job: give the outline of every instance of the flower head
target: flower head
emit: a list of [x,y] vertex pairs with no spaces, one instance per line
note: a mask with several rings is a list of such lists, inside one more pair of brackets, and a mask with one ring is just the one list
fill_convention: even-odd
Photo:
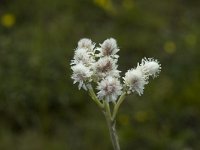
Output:
[[153,78],[157,77],[161,70],[161,66],[158,61],[152,58],[146,58],[142,59],[142,62],[139,67],[140,67],[145,74],[149,76],[153,76]]
[[91,73],[90,68],[85,66],[81,63],[78,64],[71,67],[71,68],[73,71],[73,73],[71,77],[74,81],[74,84],[78,82],[79,84],[79,88],[80,90],[82,86],[85,90],[87,90],[86,86],[84,82],[90,81],[91,75],[92,77],[92,71]]
[[94,44],[90,39],[86,38],[82,38],[84,39],[79,40],[78,44],[78,48],[86,48],[87,50],[92,52],[95,46],[95,42]]
[[93,54],[92,52],[88,52],[86,48],[79,48],[77,49],[76,49],[75,53],[74,58],[71,62],[71,65],[75,65],[79,63],[83,63],[84,65],[89,66],[93,63],[95,62],[93,55]]
[[99,57],[100,55],[100,57],[103,56],[110,56],[114,58],[118,58],[119,56],[115,54],[119,51],[119,50],[117,46],[117,43],[115,39],[111,38],[106,40],[101,44],[100,45],[101,47],[96,49],[99,51],[100,51]]
[[119,77],[119,75],[120,71],[118,70],[117,69],[118,66],[116,64],[117,60],[115,59],[110,58],[112,57],[103,57],[101,58],[95,63],[93,67],[94,69],[95,74],[99,79],[100,77],[100,79],[105,77],[108,76]]
[[132,92],[136,91],[139,95],[143,94],[144,86],[144,85],[148,83],[146,80],[146,77],[140,69],[139,70],[138,68],[129,70],[125,73],[124,82],[125,86],[128,87],[128,93],[130,94]]
[[122,88],[122,87],[119,80],[116,78],[109,76],[108,77],[104,79],[100,82],[98,83],[97,90],[99,90],[99,92],[97,94],[98,98],[102,100],[102,99],[106,98],[104,99],[109,102],[112,101],[116,101],[118,96],[121,95],[122,91],[121,92]]

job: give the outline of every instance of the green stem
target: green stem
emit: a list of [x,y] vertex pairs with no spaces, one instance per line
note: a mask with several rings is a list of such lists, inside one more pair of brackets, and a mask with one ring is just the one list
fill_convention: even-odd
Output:
[[107,113],[109,118],[112,118],[112,115],[111,114],[109,102],[105,101],[104,103],[104,107]]
[[103,105],[97,97],[91,85],[89,85],[91,84],[87,85],[87,87],[89,91],[91,97],[94,102],[95,102],[102,110],[104,106]]
[[106,121],[109,129],[110,136],[114,150],[120,150],[120,147],[118,138],[115,126],[116,121],[115,119],[119,108],[122,102],[124,101],[126,94],[125,92],[121,95],[118,101],[113,103],[114,105],[113,114],[111,114],[110,106],[109,102],[108,102],[104,100],[102,104],[99,99],[97,97],[90,83],[89,85],[88,83],[87,87],[89,91],[89,93],[93,101],[102,109],[103,113],[105,116]]
[[116,116],[120,106],[124,100],[126,96],[126,92],[124,92],[120,97],[115,106],[114,107],[112,118],[112,120],[115,120]]
[[110,136],[114,150],[120,150],[120,147],[117,134],[116,132],[115,123],[117,121],[113,120],[112,119],[111,113],[110,111],[110,107],[108,102],[104,102],[104,106],[105,110],[103,112],[105,116],[106,120],[109,130]]

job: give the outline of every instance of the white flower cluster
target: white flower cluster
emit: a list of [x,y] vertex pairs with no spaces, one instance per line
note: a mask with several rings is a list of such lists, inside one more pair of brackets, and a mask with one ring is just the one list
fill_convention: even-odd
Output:
[[153,78],[157,77],[161,70],[161,66],[158,61],[151,58],[143,58],[141,64],[138,64],[138,66],[136,68],[128,70],[125,74],[125,77],[123,77],[125,86],[127,87],[127,93],[130,94],[132,92],[136,91],[139,95],[143,94],[144,87],[147,83],[148,84],[149,77],[152,76]]
[[87,84],[93,82],[97,83],[97,97],[101,100],[105,100],[109,102],[112,101],[116,101],[118,97],[124,92],[128,94],[136,92],[140,95],[143,94],[144,87],[148,82],[150,75],[154,78],[157,77],[161,69],[161,66],[158,61],[151,58],[146,58],[142,59],[141,63],[136,66],[138,67],[128,70],[123,78],[123,84],[120,83],[120,71],[116,68],[118,68],[117,62],[119,57],[117,53],[119,50],[116,40],[112,38],[105,40],[100,46],[95,48],[95,44],[89,39],[85,38],[78,41],[78,47],[76,48],[73,60],[71,62],[71,68],[73,72],[71,77],[74,81],[74,83],[79,83],[79,89],[83,88],[87,91]]

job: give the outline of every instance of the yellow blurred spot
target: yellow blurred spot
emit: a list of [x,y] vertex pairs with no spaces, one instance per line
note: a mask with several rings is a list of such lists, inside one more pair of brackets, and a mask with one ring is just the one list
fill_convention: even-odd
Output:
[[126,115],[119,115],[119,122],[124,125],[128,125],[130,121],[129,122],[129,117]]
[[108,11],[114,11],[114,8],[112,3],[111,0],[94,0],[94,3],[100,7]]
[[108,0],[95,0],[94,2],[98,5],[102,7],[106,7],[107,3],[108,5]]
[[12,27],[15,23],[15,16],[12,14],[6,13],[8,14],[4,14],[1,19],[1,24],[6,27],[8,28]]
[[195,46],[197,42],[197,38],[196,35],[192,34],[190,34],[186,36],[185,39],[186,43],[190,46]]
[[169,41],[164,44],[164,48],[165,52],[170,53],[168,54],[173,54],[176,50],[176,46],[174,42],[173,41]]
[[148,116],[147,112],[143,111],[139,111],[135,113],[134,117],[136,121],[141,122],[145,122],[146,121]]

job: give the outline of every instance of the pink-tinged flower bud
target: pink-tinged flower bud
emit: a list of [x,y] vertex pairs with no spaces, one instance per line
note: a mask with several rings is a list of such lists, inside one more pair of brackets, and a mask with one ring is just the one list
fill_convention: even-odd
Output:
[[117,58],[120,57],[116,54],[119,50],[119,48],[118,48],[116,40],[113,38],[111,38],[106,40],[101,44],[99,45],[102,47],[97,48],[98,52],[99,50],[100,52],[99,56],[102,57],[106,56],[110,56],[114,58]]
[[125,85],[128,89],[128,94],[132,93],[130,92],[134,92],[136,91],[139,95],[143,94],[144,86],[144,85],[148,83],[146,80],[146,77],[140,69],[139,70],[138,68],[129,70],[125,73],[124,82]]
[[92,71],[91,73],[90,68],[85,66],[81,63],[80,63],[76,65],[71,67],[71,68],[73,71],[73,73],[71,77],[74,81],[74,84],[78,82],[79,84],[79,91],[82,87],[86,90],[87,90],[86,86],[84,82],[89,81],[92,74]]
[[106,98],[104,99],[109,102],[112,101],[116,101],[118,96],[121,95],[122,91],[121,92],[122,88],[122,87],[119,80],[116,78],[109,76],[108,77],[104,79],[100,82],[98,83],[97,90],[99,90],[99,92],[97,94],[98,98],[102,100],[102,99]]
[[91,40],[87,38],[82,38],[84,39],[79,40],[78,44],[78,48],[85,48],[89,51],[92,52],[95,46],[95,42],[94,44]]
[[147,60],[147,58],[143,58],[142,61],[142,62],[139,66],[145,74],[149,76],[153,76],[153,78],[157,77],[161,70],[161,64],[158,64],[160,63],[156,60],[152,58],[148,58]]
[[79,63],[81,63],[87,66],[91,66],[93,62],[94,63],[95,61],[93,55],[90,51],[89,53],[86,48],[79,48],[75,50],[74,59],[71,61],[71,65],[75,65]]
[[110,57],[104,57],[100,58],[94,65],[93,67],[94,69],[94,73],[96,77],[97,75],[97,78],[101,79],[105,77],[110,76],[117,77],[118,79],[120,71],[118,70],[117,69],[118,66],[116,65],[117,61],[118,60],[113,59]]

